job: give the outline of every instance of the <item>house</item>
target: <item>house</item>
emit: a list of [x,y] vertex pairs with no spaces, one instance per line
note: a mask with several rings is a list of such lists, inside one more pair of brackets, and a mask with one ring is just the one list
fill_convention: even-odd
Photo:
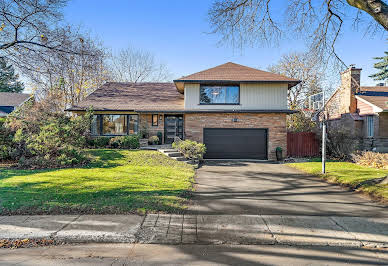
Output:
[[164,143],[172,143],[176,135],[182,139],[189,139],[204,143],[207,148],[206,158],[233,158],[276,159],[275,151],[276,147],[281,147],[285,155],[287,146],[286,115],[295,112],[287,109],[287,90],[300,82],[294,79],[229,62],[203,71],[174,80],[173,83],[119,83],[111,82],[107,83],[88,96],[85,100],[67,110],[81,114],[88,108],[92,107],[95,115],[93,119],[92,134],[97,135],[110,136],[136,134],[147,128],[151,135],[162,133]]
[[22,105],[26,102],[32,97],[30,94],[18,93],[0,92],[0,117],[2,117],[6,116],[16,109],[18,107]]
[[383,84],[379,84],[379,86],[361,86],[360,81],[361,69],[352,66],[345,71],[341,73],[341,85],[327,102],[326,107],[328,114],[329,122],[329,126],[341,126],[352,132],[362,140],[358,148],[364,150],[371,150],[379,152],[388,152],[388,87]]

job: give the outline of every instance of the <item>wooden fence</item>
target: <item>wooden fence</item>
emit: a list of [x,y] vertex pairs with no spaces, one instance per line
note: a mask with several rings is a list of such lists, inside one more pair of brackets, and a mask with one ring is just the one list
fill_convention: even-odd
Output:
[[309,157],[318,156],[320,153],[320,148],[319,141],[317,138],[315,133],[311,132],[287,132],[287,155],[293,157]]

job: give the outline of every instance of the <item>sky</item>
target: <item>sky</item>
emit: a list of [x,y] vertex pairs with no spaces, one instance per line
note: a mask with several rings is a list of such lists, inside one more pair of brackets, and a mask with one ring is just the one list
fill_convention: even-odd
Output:
[[[268,66],[277,62],[284,53],[305,51],[305,45],[303,40],[285,40],[272,47],[259,47],[236,49],[228,45],[219,45],[220,35],[210,34],[211,29],[207,20],[207,12],[213,0],[77,0],[71,0],[64,11],[65,20],[73,24],[80,24],[103,42],[104,45],[113,51],[130,46],[150,51],[162,62],[167,65],[174,79],[200,71],[229,61],[265,70]],[[362,32],[356,32],[352,29],[346,29],[341,36],[336,49],[346,64],[354,64],[362,69],[361,80],[362,85],[375,85],[377,82],[367,77],[374,72],[373,63],[377,62],[372,57],[381,56],[387,47],[386,37],[379,36],[372,39],[364,36]],[[281,0],[277,3],[285,2]]]

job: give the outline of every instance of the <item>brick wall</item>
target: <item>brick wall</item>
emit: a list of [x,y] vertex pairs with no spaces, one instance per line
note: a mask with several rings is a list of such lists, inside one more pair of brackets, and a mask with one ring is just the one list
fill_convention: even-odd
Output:
[[[144,127],[145,124],[146,126],[150,136],[156,136],[157,134],[157,132],[161,132],[163,135],[163,139],[164,137],[164,115],[162,114],[158,114],[158,126],[152,126],[152,114],[140,114],[140,127]],[[162,119],[160,121],[160,115],[162,115]],[[162,141],[164,142],[164,138]]]
[[[240,114],[226,113],[215,114],[213,113],[197,113],[193,114],[185,114],[184,120],[185,126],[185,138],[201,142],[203,142],[203,128],[268,128],[268,158],[271,160],[276,159],[275,148],[279,146],[283,148],[283,157],[287,154],[286,114],[276,113],[260,114],[238,113]],[[237,117],[237,123],[232,121]]]

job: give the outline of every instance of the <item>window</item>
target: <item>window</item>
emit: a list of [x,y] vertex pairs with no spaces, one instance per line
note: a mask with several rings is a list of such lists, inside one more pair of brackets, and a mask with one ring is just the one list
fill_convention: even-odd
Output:
[[128,133],[131,134],[137,134],[138,132],[138,115],[128,115]]
[[200,89],[200,104],[239,104],[239,86],[201,86]]
[[152,126],[158,126],[158,115],[157,114],[153,114],[152,117]]
[[127,116],[125,115],[103,115],[102,118],[102,125],[103,123],[102,131],[103,135],[127,135]]
[[138,115],[113,115],[93,115],[91,123],[91,134],[94,136],[104,135],[109,136],[119,135],[138,134]]
[[367,121],[366,119],[367,123],[366,123],[367,125],[367,137],[373,137],[374,135],[374,117],[372,116],[367,116]]

